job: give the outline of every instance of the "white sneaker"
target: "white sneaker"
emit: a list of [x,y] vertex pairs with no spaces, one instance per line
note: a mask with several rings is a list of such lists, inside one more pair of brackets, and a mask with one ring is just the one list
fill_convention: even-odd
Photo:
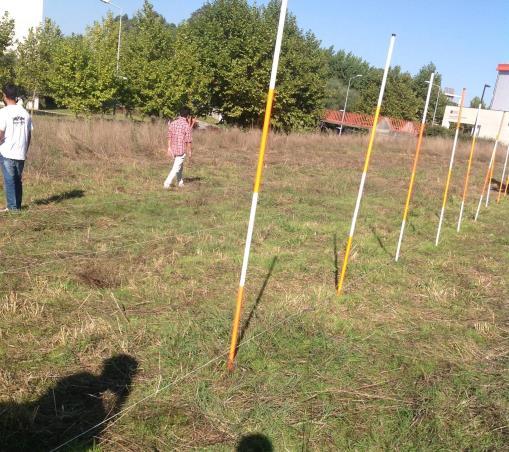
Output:
[[178,184],[179,189],[180,188],[184,187],[184,183],[182,179]]
[[164,189],[167,190],[170,188],[170,184],[164,183],[163,186]]

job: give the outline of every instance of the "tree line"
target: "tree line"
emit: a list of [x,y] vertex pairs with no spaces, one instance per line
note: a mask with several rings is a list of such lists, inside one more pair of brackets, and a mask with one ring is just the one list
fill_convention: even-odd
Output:
[[[131,18],[123,16],[122,47],[118,72],[116,60],[119,20],[110,13],[104,19],[89,26],[83,34],[64,35],[56,23],[47,19],[13,50],[14,21],[6,15],[0,19],[0,82],[13,81],[23,89],[27,97],[46,97],[77,114],[105,112],[120,104],[129,112],[160,117],[174,117],[182,105],[188,105],[197,116],[220,112],[226,123],[243,127],[260,125],[263,115],[280,5],[278,0],[271,0],[266,6],[250,5],[247,0],[212,0],[194,12],[191,17],[178,25],[169,23],[145,0],[140,10]],[[325,108],[343,109],[349,79],[357,75],[352,81],[347,110],[371,114],[375,106],[383,70],[374,67],[365,60],[343,50],[325,49],[312,32],[306,32],[299,28],[295,15],[289,14],[287,18],[277,85],[277,99],[273,115],[273,126],[280,130],[305,130],[316,126]],[[427,90],[425,82],[436,67],[431,63],[426,65],[414,76],[395,65],[390,71],[382,113],[389,116],[410,120],[420,119]],[[441,119],[447,99],[441,93],[438,98],[437,121]],[[432,106],[428,115],[432,117],[437,91],[435,87]],[[434,82],[440,85],[442,77],[438,73]]]

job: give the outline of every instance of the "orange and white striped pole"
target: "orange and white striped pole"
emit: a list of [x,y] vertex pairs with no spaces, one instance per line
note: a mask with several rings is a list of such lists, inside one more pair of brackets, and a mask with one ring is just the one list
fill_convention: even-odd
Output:
[[346,246],[341,273],[338,283],[337,292],[337,296],[341,295],[342,291],[350,254],[358,216],[363,195],[366,178],[369,165],[378,123],[386,84],[394,47],[396,35],[392,34],[390,39],[389,48],[386,60],[378,101],[375,113],[373,125],[367,151],[362,175],[355,207],[352,219],[349,235]]
[[395,259],[396,263],[399,259],[400,253],[407,218],[415,180],[416,173],[423,137],[427,115],[435,73],[434,71],[430,77],[428,90],[422,119],[417,143],[411,176],[404,209],[403,216],[397,249]]
[[493,178],[494,174],[496,160],[494,159],[491,170],[486,194],[486,198],[485,207],[488,207],[489,205],[490,196],[491,192],[491,182]]
[[236,306],[232,325],[231,340],[227,365],[229,370],[233,370],[237,346],[240,320],[242,311],[244,288],[246,279],[251,245],[255,221],[258,198],[262,177],[264,163],[264,159],[270,127],[270,123],[275,92],[275,88],[280,56],[287,10],[288,0],[282,0],[276,40],[270,81],[266,104],[265,114],[259,153],[259,157],[255,179],[245,247],[238,291],[237,293]]
[[480,127],[478,127],[478,121],[481,108],[483,102],[480,102],[477,111],[473,129],[472,140],[466,172],[465,177],[463,193],[459,216],[457,226],[457,232],[460,232],[463,217],[464,209],[468,191],[469,181],[472,165],[473,158],[477,139],[480,133]]
[[489,188],[494,166],[498,144],[503,126],[505,113],[504,113],[497,133],[496,138],[486,174],[484,181],[483,186],[478,205],[474,219],[476,222],[479,216],[486,188],[488,188],[488,194],[489,192]]
[[506,152],[505,162],[504,164],[503,171],[500,183],[499,192],[497,198],[497,205],[500,201],[502,192],[503,184],[504,180],[506,179],[506,175],[507,167],[509,159],[509,147],[508,145]]
[[440,238],[441,231],[443,223],[446,205],[447,203],[448,195],[454,162],[456,150],[458,142],[461,120],[465,97],[466,90],[467,89],[463,88],[461,96],[455,135],[451,155],[449,168],[445,186],[442,205],[440,217],[435,242],[435,246],[438,246]]

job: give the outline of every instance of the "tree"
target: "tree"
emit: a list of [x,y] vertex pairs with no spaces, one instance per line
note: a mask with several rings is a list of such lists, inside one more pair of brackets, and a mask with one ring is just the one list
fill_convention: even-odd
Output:
[[54,63],[49,80],[51,89],[57,103],[68,108],[76,114],[100,111],[106,102],[111,99],[113,91],[109,86],[105,91],[101,78],[101,74],[97,72],[97,66],[93,64],[93,50],[90,40],[81,35],[73,35],[60,40],[55,49],[53,59]]
[[16,60],[15,71],[17,84],[30,94],[32,98],[32,107],[36,97],[43,95],[51,95],[49,76],[54,65],[53,56],[53,51],[62,38],[62,33],[56,24],[47,18],[44,23],[39,27],[35,29],[30,29],[27,38],[18,45],[16,52]]
[[12,50],[9,49],[13,43],[14,35],[14,20],[9,17],[8,13],[5,13],[0,19],[0,83],[2,87],[5,84],[14,80],[14,64],[15,56]]
[[[194,13],[187,24],[189,41],[196,47],[196,57],[208,83],[210,104],[209,110],[218,110],[228,123],[244,126],[259,125],[263,119],[268,81],[270,74],[280,7],[279,2],[271,0],[266,7],[250,6],[246,0],[213,0]],[[304,33],[298,28],[295,17],[289,14],[287,18],[278,77],[276,102],[273,117],[273,127],[285,130],[307,128],[316,124],[322,103],[326,78],[325,62],[318,41],[311,33]]]
[[151,3],[145,0],[142,8],[130,21],[130,28],[125,36],[124,51],[121,60],[121,66],[128,79],[122,94],[123,103],[138,107],[142,113],[149,115],[165,116],[172,114],[172,109],[168,105],[168,97],[172,89],[169,84],[171,71],[175,70],[173,58],[176,29],[174,25],[168,24],[162,16],[157,13]]
[[481,102],[481,98],[480,98],[477,96],[476,96],[471,100],[470,105],[471,108],[478,108],[480,104],[481,105],[481,109],[486,109],[486,105],[483,100],[482,104]]

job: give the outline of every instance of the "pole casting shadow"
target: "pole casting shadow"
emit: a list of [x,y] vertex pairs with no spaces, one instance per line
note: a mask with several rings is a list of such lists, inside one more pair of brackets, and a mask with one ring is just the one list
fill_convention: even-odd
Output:
[[68,446],[74,451],[85,451],[92,447],[108,424],[97,425],[120,411],[130,394],[132,382],[138,367],[138,361],[129,355],[118,355],[104,360],[101,374],[97,375],[86,372],[77,373],[61,379],[36,401],[20,404],[9,402],[0,404],[0,450],[11,451],[46,451],[54,449],[78,435],[84,434]]
[[262,286],[248,316],[246,320],[242,326],[237,346],[236,354],[238,351],[238,349],[246,333],[249,328],[251,322],[262,299],[266,288],[271,277],[274,269],[278,259],[276,255],[272,260],[269,269]]

